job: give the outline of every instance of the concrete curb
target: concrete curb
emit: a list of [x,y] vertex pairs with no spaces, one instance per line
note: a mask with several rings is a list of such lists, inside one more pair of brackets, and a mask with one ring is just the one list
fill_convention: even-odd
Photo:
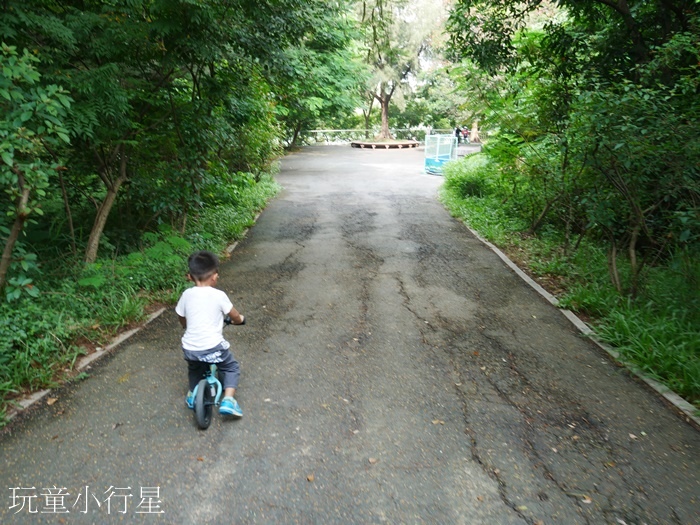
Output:
[[[109,353],[120,344],[137,333],[162,314],[166,309],[162,308],[148,316],[145,322],[136,328],[127,331],[119,335],[108,345],[98,350],[79,359],[75,369],[78,371],[83,371],[88,368],[91,364]],[[53,389],[45,389],[23,397],[17,401],[19,408],[11,410],[7,416],[7,423],[22,412],[34,404],[39,402],[49,395]]]
[[569,321],[583,334],[612,358],[614,362],[621,364],[632,374],[661,396],[669,403],[691,424],[700,431],[700,419],[696,408],[666,386],[651,378],[633,364],[624,360],[616,350],[596,338],[593,330],[571,311],[559,307],[558,300],[530,277],[526,274],[497,247],[479,234],[465,223],[461,221],[470,232],[481,242],[488,247],[523,280],[546,300],[558,308]]

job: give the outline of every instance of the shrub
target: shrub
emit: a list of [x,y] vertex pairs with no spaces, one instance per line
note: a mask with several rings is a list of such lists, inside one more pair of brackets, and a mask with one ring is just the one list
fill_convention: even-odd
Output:
[[445,188],[455,192],[462,197],[478,197],[483,198],[493,193],[494,183],[492,179],[493,175],[488,158],[482,154],[474,154],[468,156],[461,160],[451,162],[446,165],[444,170],[445,184]]

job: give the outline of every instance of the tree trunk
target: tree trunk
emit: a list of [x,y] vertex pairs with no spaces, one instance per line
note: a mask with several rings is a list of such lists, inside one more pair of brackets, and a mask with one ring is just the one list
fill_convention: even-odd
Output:
[[475,120],[472,124],[471,132],[470,133],[469,137],[469,141],[473,143],[480,143],[481,141],[479,133],[478,120]]
[[365,127],[365,138],[368,139],[370,138],[370,117],[371,113],[370,112],[366,112],[363,110],[364,115]]
[[[116,180],[107,184],[107,194],[97,211],[86,249],[85,258],[85,263],[94,263],[97,257],[99,242],[105,226],[107,219],[116,199],[117,193],[121,186],[127,179],[126,170],[127,160],[126,156],[122,152],[119,174]],[[104,176],[102,180],[108,180],[108,176]]]
[[363,109],[363,113],[365,124],[365,138],[370,139],[369,131],[370,133],[370,120],[375,98],[374,94],[371,95],[369,106],[367,111]]
[[538,217],[532,222],[527,234],[534,235],[541,225],[552,207],[564,194],[564,191],[554,198],[546,203],[544,207],[541,211]]
[[388,115],[390,102],[397,84],[395,84],[389,89],[389,84],[383,82],[379,84],[378,93],[374,96],[379,103],[381,108],[381,130],[378,138],[381,139],[394,139],[393,138],[389,130],[389,117]]
[[27,217],[28,213],[26,207],[28,203],[30,194],[30,189],[24,185],[24,178],[22,174],[18,174],[18,185],[20,189],[20,195],[17,200],[16,207],[16,217],[9,235],[7,239],[0,263],[0,289],[3,289],[6,283],[7,274],[11,263],[13,250]]
[[390,97],[382,93],[380,100],[381,108],[381,129],[380,133],[379,138],[384,139],[391,139],[393,138],[390,132],[389,127],[389,120],[388,113],[389,107]]
[[641,227],[638,223],[632,230],[628,249],[631,271],[631,278],[629,294],[633,299],[637,297],[641,270],[643,265],[638,263],[637,256],[636,247],[641,229]]
[[75,234],[70,205],[65,185],[64,179],[62,173],[62,169],[59,172],[59,180],[62,192],[63,199],[70,233],[72,251],[74,256],[77,256],[77,248],[75,240]]
[[293,135],[289,148],[293,148],[296,147],[298,138],[301,130],[301,124],[302,123],[298,122],[294,130]]
[[611,244],[608,251],[608,266],[610,278],[613,285],[618,293],[622,293],[622,287],[618,269],[617,266],[617,247],[614,239],[611,239]]

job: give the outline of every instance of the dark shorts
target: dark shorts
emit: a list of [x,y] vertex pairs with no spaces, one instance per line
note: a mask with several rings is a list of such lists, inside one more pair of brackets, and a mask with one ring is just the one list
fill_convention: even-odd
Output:
[[210,364],[215,363],[217,366],[219,379],[224,389],[229,388],[237,388],[240,376],[240,369],[239,364],[229,349],[224,349],[220,345],[212,349],[204,351],[191,351],[183,348],[184,359],[188,362],[188,370],[189,388],[191,392],[209,368]]

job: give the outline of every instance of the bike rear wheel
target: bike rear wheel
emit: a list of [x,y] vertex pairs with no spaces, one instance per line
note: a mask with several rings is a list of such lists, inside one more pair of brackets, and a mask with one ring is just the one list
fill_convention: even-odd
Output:
[[214,397],[212,396],[211,387],[206,379],[201,379],[198,385],[195,400],[195,416],[197,424],[200,429],[207,429],[210,425],[212,416],[214,401]]

